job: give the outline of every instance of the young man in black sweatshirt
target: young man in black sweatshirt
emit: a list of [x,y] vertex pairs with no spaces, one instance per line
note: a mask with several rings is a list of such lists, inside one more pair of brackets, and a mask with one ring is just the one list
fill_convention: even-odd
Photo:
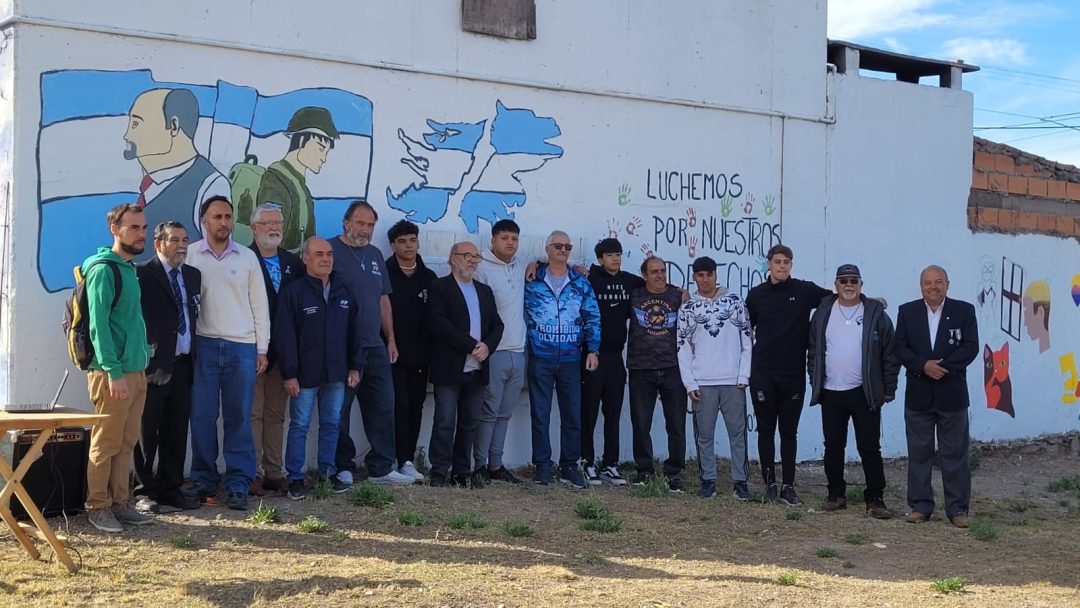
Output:
[[[617,467],[620,449],[620,424],[627,374],[623,359],[623,351],[627,338],[627,320],[629,316],[631,290],[645,286],[642,277],[621,270],[622,246],[616,238],[608,238],[600,241],[594,249],[598,263],[591,266],[588,279],[596,293],[601,319],[601,337],[598,369],[589,373],[583,373],[582,402],[582,457],[586,480],[590,485],[598,485],[603,481],[615,485],[625,485],[626,481],[620,476]],[[594,443],[594,432],[602,406],[604,418],[604,446],[603,455],[597,467]]]
[[[757,424],[759,457],[768,499],[792,506],[801,504],[794,487],[798,426],[803,406],[806,382],[807,349],[809,338],[810,315],[831,291],[810,282],[790,277],[794,252],[783,244],[772,246],[767,255],[769,273],[766,281],[750,290],[746,303],[755,338],[751,360],[750,390]],[[782,487],[778,492],[775,473],[775,434],[779,425],[782,468]]]

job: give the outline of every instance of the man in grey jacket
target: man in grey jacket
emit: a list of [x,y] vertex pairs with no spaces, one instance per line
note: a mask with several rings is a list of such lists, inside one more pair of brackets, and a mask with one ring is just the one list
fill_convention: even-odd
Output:
[[893,324],[880,301],[865,298],[861,292],[862,282],[859,268],[851,263],[838,267],[835,284],[837,294],[824,297],[811,320],[808,355],[808,370],[812,388],[811,405],[822,403],[822,421],[825,444],[824,466],[828,482],[828,495],[824,510],[833,511],[847,508],[844,468],[848,421],[852,422],[866,480],[864,495],[867,512],[877,519],[889,519],[891,515],[883,500],[885,479],[880,447],[880,408],[895,398],[900,363],[893,353]]

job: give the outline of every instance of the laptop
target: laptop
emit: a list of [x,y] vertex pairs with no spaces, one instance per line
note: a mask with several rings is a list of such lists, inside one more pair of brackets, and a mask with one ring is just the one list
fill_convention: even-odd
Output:
[[49,412],[53,411],[57,404],[60,396],[68,378],[69,371],[65,369],[60,383],[51,402],[10,404],[0,405],[0,411],[12,412],[29,413]]

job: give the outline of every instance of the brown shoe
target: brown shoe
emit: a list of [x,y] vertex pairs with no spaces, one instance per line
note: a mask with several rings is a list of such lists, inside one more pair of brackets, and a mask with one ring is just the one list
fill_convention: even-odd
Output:
[[262,484],[261,479],[255,479],[249,486],[249,495],[259,497],[265,496],[268,492],[267,491]]
[[968,523],[966,514],[960,514],[956,515],[949,518],[949,520],[955,527],[960,528],[968,528]]
[[287,493],[289,484],[284,478],[278,478],[276,479],[267,479],[262,482],[262,486],[268,493],[279,494]]
[[866,512],[874,518],[883,520],[887,519],[891,519],[892,515],[886,506],[883,502],[876,502],[878,503],[866,504]]
[[916,524],[925,522],[929,519],[927,515],[919,511],[914,510],[905,515],[905,522],[912,523]]
[[823,507],[824,511],[830,512],[848,508],[847,507],[847,502],[845,497],[829,497]]

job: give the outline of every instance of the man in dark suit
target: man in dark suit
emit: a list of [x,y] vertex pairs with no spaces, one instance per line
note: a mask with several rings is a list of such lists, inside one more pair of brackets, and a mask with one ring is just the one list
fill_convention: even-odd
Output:
[[[276,357],[274,341],[272,337],[267,354],[268,363],[266,372],[256,376],[252,405],[252,427],[256,453],[256,478],[249,488],[251,495],[260,496],[269,493],[285,493],[288,489],[283,463],[284,425],[287,397],[280,370],[275,364]],[[268,203],[259,206],[253,211],[251,219],[253,242],[250,246],[259,260],[266,289],[272,333],[277,311],[278,295],[283,286],[306,275],[303,264],[298,256],[281,247],[283,236],[283,216],[280,206]]]
[[429,288],[428,319],[432,338],[430,376],[434,387],[435,408],[429,448],[431,467],[430,482],[431,486],[446,486],[451,479],[456,485],[478,488],[484,486],[483,477],[471,468],[470,461],[478,420],[488,381],[487,357],[498,347],[504,327],[498,314],[493,292],[488,286],[472,279],[482,258],[476,245],[463,241],[452,247],[449,259],[451,274],[433,281]]
[[199,502],[181,493],[190,414],[194,347],[193,334],[199,310],[201,274],[198,269],[185,264],[189,239],[187,231],[180,222],[169,220],[156,225],[153,237],[155,256],[136,267],[141,293],[141,305],[152,355],[147,370],[147,394],[139,442],[134,452],[134,471],[139,484],[135,492],[139,499],[136,506],[142,511],[158,512],[162,504],[181,509],[197,509]]
[[944,268],[932,265],[922,271],[920,281],[923,298],[902,305],[899,310],[895,339],[896,355],[906,370],[905,420],[908,449],[908,501],[911,511],[905,519],[912,524],[928,521],[935,505],[931,483],[936,435],[944,490],[946,515],[952,524],[961,528],[966,528],[971,490],[969,459],[969,401],[965,369],[974,361],[979,351],[975,309],[970,303],[947,298],[948,278]]

